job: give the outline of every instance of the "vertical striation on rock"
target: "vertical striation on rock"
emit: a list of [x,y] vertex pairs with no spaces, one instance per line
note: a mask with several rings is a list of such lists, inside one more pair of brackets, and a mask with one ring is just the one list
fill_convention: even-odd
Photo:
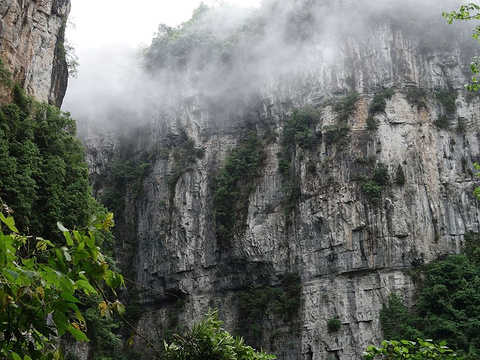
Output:
[[[35,1],[3,0],[0,5],[0,55],[6,67],[13,75],[13,80],[21,85],[29,95],[34,96],[37,100],[60,106],[66,91],[68,74],[64,53],[64,36],[66,23],[70,8],[70,0],[41,0]],[[6,94],[1,94],[1,101],[6,101]]]

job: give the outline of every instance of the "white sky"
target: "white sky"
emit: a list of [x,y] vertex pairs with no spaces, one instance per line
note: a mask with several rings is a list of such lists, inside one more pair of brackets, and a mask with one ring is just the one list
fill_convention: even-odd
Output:
[[[141,44],[148,45],[161,22],[171,26],[175,26],[189,19],[194,9],[200,4],[202,0],[76,0],[72,0],[72,8],[69,19],[74,25],[74,29],[70,24],[67,34],[67,38],[80,54],[85,49],[102,47],[103,45],[120,43],[136,47]],[[234,3],[244,6],[259,6],[260,0],[228,0],[228,2]],[[218,0],[204,0],[203,2],[208,5],[218,3]]]

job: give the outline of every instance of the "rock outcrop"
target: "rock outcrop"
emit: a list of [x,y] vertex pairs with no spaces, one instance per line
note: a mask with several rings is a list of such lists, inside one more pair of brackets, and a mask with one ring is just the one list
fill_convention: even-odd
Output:
[[[65,57],[64,41],[65,27],[70,8],[70,0],[40,0],[36,1],[14,0],[5,0],[0,3],[0,53],[6,69],[12,73],[13,80],[21,85],[29,95],[33,96],[40,101],[45,101],[60,107],[64,96],[67,86],[68,72]],[[1,94],[0,100],[6,101],[7,94]]]

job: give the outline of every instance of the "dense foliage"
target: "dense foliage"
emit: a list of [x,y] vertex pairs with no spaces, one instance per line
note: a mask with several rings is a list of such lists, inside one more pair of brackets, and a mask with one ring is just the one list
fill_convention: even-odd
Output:
[[183,335],[175,334],[171,343],[164,342],[165,354],[163,359],[168,360],[208,360],[262,360],[275,359],[275,355],[268,355],[263,352],[259,352],[244,343],[243,339],[239,337],[235,338],[226,331],[221,328],[222,322],[218,320],[218,313],[215,311],[206,315],[202,321],[194,325],[192,329],[188,331]]
[[319,111],[311,107],[306,107],[301,109],[295,109],[290,117],[286,121],[284,125],[282,140],[282,144],[286,147],[288,152],[290,146],[297,145],[303,148],[310,148],[314,143],[316,139],[313,127],[317,122],[319,117]]
[[347,124],[342,122],[337,124],[332,125],[328,125],[323,128],[324,132],[325,139],[325,143],[328,145],[338,144],[339,148],[343,148],[343,146],[347,143],[348,139],[348,134],[350,133],[351,127]]
[[374,98],[369,108],[369,112],[372,114],[385,111],[386,105],[386,100],[391,99],[391,98],[394,94],[394,93],[393,89],[389,88],[379,92],[375,93]]
[[427,106],[426,100],[427,98],[427,92],[425,89],[421,88],[414,87],[412,88],[408,88],[405,93],[405,96],[407,100],[410,104],[415,105],[419,110],[421,109],[425,109]]
[[467,360],[478,359],[480,352],[480,337],[478,330],[480,323],[480,263],[478,255],[480,251],[478,233],[466,233],[466,254],[453,255],[449,256],[444,260],[431,263],[424,267],[424,275],[415,313],[410,313],[399,299],[395,296],[390,297],[388,306],[384,307],[380,315],[381,324],[386,338],[397,340],[403,339],[414,340],[419,337],[446,341],[449,346],[454,349]]
[[391,294],[388,300],[388,304],[384,304],[382,309],[380,312],[380,322],[383,333],[385,339],[398,340],[403,339],[414,340],[423,336],[423,334],[416,328],[420,321],[419,317],[410,313],[399,297],[395,294]]
[[0,110],[0,166],[2,173],[0,180],[0,197],[16,211],[16,221],[20,230],[30,235],[41,235],[54,240],[59,236],[55,223],[60,221],[70,228],[86,225],[88,218],[95,206],[89,185],[87,168],[84,158],[84,152],[79,140],[75,138],[76,130],[75,121],[66,113],[53,106],[36,102],[26,96],[18,85],[13,88],[13,102],[2,106]]
[[[59,223],[59,229],[63,232],[64,242],[58,246],[46,239],[23,236],[19,234],[12,217],[0,213],[1,226],[0,240],[0,354],[2,359],[24,360],[37,359],[58,359],[63,356],[56,337],[69,333],[77,340],[87,340],[85,315],[80,308],[81,302],[79,295],[83,293],[87,296],[98,294],[102,295],[98,305],[104,316],[116,310],[119,314],[124,314],[124,307],[119,301],[109,302],[102,289],[104,285],[112,290],[123,285],[123,277],[110,269],[96,243],[95,232],[102,229],[107,229],[113,225],[113,214],[107,214],[101,218],[94,219],[87,229],[70,231]],[[9,209],[6,205],[2,204],[2,209]]]
[[359,173],[354,175],[352,178],[356,180],[359,184],[363,194],[365,195],[368,200],[374,204],[378,204],[380,202],[382,195],[382,190],[391,185],[390,174],[386,165],[382,163],[375,163],[375,158],[357,158],[355,162],[362,166]]

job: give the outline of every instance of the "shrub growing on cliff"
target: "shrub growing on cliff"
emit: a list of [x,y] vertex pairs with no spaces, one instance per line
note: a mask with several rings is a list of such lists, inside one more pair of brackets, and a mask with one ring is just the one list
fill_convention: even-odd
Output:
[[284,158],[280,158],[278,164],[279,172],[283,174],[288,174],[288,173],[290,170],[291,165],[290,161]]
[[7,87],[10,87],[12,84],[11,78],[11,74],[5,67],[3,60],[0,57],[0,84]]
[[378,127],[378,126],[377,122],[372,114],[369,114],[366,120],[367,130],[373,131],[377,129]]
[[112,163],[110,169],[110,173],[106,180],[106,190],[100,198],[102,203],[118,215],[124,211],[125,205],[125,194],[127,190],[127,186],[131,185],[132,192],[135,197],[141,196],[143,189],[143,182],[150,169],[150,163],[134,160],[116,159]]
[[269,314],[275,315],[275,319],[291,327],[293,325],[301,304],[301,283],[299,275],[294,273],[285,273],[283,279],[281,286],[261,285],[252,285],[247,289],[242,291],[236,296],[238,301],[239,317],[238,332],[254,345],[260,339]]
[[356,103],[359,97],[359,94],[355,92],[350,92],[350,93],[340,98],[333,103],[333,110],[338,113],[338,119],[342,122],[346,122],[349,116],[353,115],[355,108]]
[[373,203],[377,203],[380,201],[381,197],[381,186],[375,182],[373,181],[367,181],[369,182],[365,182],[362,186],[363,191]]
[[386,100],[391,98],[392,97],[394,93],[393,89],[387,89],[380,92],[375,93],[374,97],[369,109],[370,114],[374,114],[378,112],[382,112],[385,111],[386,105]]
[[419,88],[408,88],[405,94],[406,99],[409,103],[418,107],[418,109],[425,109],[427,106],[426,99],[427,95],[427,91],[425,89]]
[[402,164],[398,164],[395,175],[395,183],[398,185],[403,185],[406,183],[406,179],[405,174],[401,165]]
[[378,163],[378,164],[375,169],[373,175],[373,181],[374,181],[379,185],[384,186],[389,185],[390,181],[390,177],[388,169],[383,163]]
[[216,230],[219,239],[223,244],[227,244],[234,239],[236,233],[242,230],[248,209],[248,199],[251,193],[254,189],[254,179],[260,175],[260,169],[265,159],[265,154],[262,142],[255,131],[250,131],[244,143],[230,151],[225,160],[224,166],[219,171],[214,180],[213,204]]
[[434,121],[434,125],[441,129],[446,130],[448,130],[449,126],[449,120],[447,116],[445,115],[441,115]]
[[311,107],[306,107],[302,109],[296,109],[285,123],[283,133],[282,142],[285,147],[296,144],[303,148],[310,148],[313,144],[316,138],[312,128],[313,125],[317,122],[319,114],[317,110]]
[[350,131],[350,125],[343,123],[332,125],[326,126],[322,129],[324,130],[325,141],[327,145],[334,145],[332,144],[344,145],[347,140],[347,136]]
[[330,319],[329,320],[327,324],[327,326],[328,332],[332,333],[333,332],[338,332],[340,329],[342,324],[340,318],[337,316]]
[[440,90],[435,92],[435,96],[437,99],[443,106],[447,114],[453,114],[456,110],[456,104],[455,102],[457,97],[457,93],[455,90],[451,89],[446,89],[448,90]]

